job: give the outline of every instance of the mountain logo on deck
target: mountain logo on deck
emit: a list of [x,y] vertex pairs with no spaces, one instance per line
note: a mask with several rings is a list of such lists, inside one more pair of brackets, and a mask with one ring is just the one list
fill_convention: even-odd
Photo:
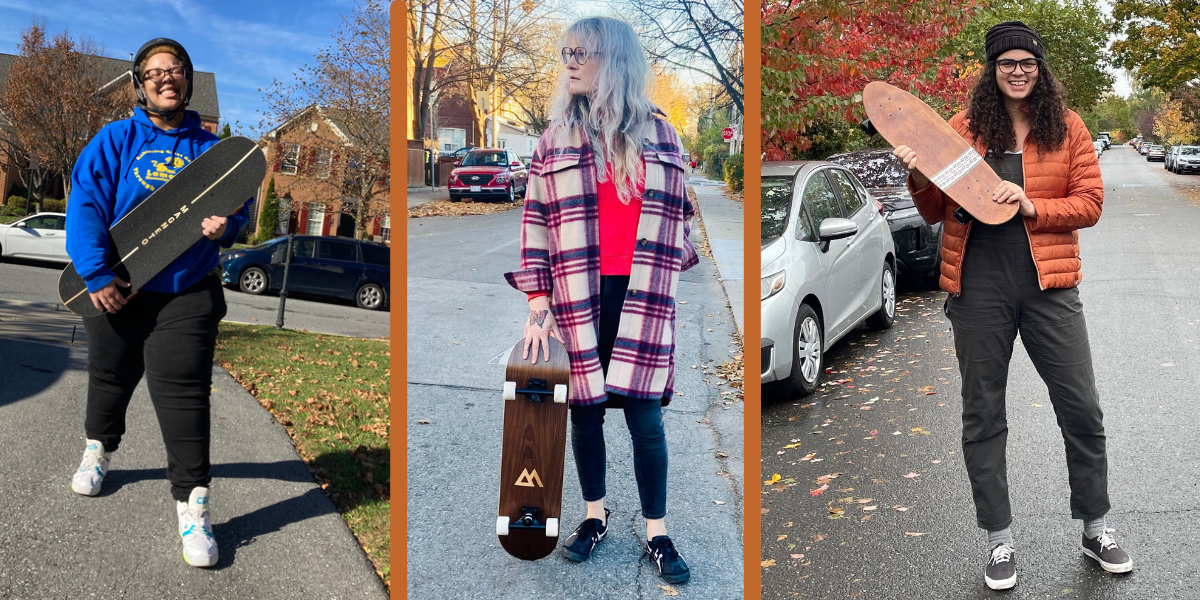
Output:
[[538,475],[536,469],[531,472],[527,469],[523,469],[523,470],[515,484],[516,486],[531,487],[540,487],[544,487],[539,476]]

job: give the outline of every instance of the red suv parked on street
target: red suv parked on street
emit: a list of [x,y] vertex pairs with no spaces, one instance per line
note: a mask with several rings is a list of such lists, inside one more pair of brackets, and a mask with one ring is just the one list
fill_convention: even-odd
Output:
[[456,161],[448,183],[450,200],[455,203],[467,197],[477,200],[487,198],[501,198],[514,203],[517,195],[524,196],[528,179],[528,170],[513,151],[505,149],[471,149],[460,162]]

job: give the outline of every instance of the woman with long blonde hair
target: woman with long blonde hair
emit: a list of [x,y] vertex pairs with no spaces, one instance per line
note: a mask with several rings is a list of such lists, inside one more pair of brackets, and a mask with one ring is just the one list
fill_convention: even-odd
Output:
[[525,328],[525,358],[549,357],[549,335],[564,343],[571,366],[570,402],[573,451],[588,515],[566,540],[563,555],[576,563],[587,559],[606,533],[609,510],[604,507],[606,462],[603,432],[605,409],[622,409],[633,441],[634,471],[647,528],[645,550],[663,578],[672,584],[688,581],[689,569],[665,532],[667,453],[661,408],[671,400],[674,375],[675,294],[680,272],[699,262],[689,237],[693,207],[686,194],[682,145],[676,132],[648,98],[649,62],[633,28],[622,20],[595,16],[575,22],[563,33],[560,54],[564,66],[549,128],[543,133],[533,157],[522,223],[520,270],[505,274],[511,286],[527,294],[530,312]]

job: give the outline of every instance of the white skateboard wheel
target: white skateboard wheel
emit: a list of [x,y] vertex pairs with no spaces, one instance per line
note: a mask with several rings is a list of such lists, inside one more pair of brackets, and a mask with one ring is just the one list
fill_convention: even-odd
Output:
[[516,400],[516,382],[510,381],[505,381],[503,389],[503,396],[504,400]]
[[506,516],[498,516],[496,526],[496,531],[498,536],[507,536],[509,531],[509,518]]
[[558,537],[559,522],[559,518],[548,518],[546,522],[546,527],[545,529],[547,537]]
[[565,403],[567,400],[567,386],[562,384],[557,384],[554,389],[554,403]]

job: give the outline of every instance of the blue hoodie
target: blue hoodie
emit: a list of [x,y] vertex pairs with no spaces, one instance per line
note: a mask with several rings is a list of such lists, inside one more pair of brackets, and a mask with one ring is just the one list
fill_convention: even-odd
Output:
[[[155,125],[139,106],[130,118],[108,124],[90,141],[81,154],[72,172],[72,188],[67,205],[67,252],[90,292],[99,291],[112,281],[115,275],[108,265],[108,230],[190,162],[219,141],[218,137],[203,129],[198,113],[187,110],[180,127],[167,131]],[[254,200],[253,196],[229,218],[226,230],[219,240],[201,239],[156,276],[141,286],[142,290],[177,293],[196,283],[218,264],[218,247],[230,247],[249,218],[249,210]]]

